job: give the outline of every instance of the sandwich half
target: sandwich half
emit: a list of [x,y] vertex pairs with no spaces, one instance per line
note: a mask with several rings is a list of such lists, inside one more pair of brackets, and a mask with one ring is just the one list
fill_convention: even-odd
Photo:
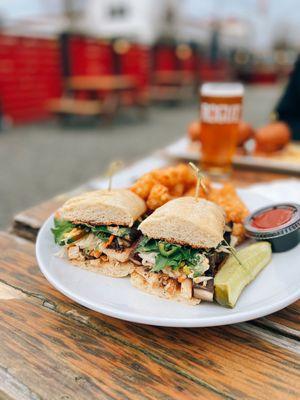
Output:
[[131,281],[134,286],[142,290],[160,297],[186,302],[193,305],[199,304],[201,300],[213,301],[214,276],[218,268],[227,256],[228,252],[227,244],[230,239],[230,233],[226,232],[224,211],[221,207],[207,200],[196,200],[192,197],[183,197],[172,200],[156,210],[140,224],[139,228],[143,234],[134,252],[135,268],[131,275]]
[[64,248],[64,252],[69,260],[75,265],[114,277],[124,277],[132,272],[134,265],[130,259],[131,254],[140,236],[137,226],[146,210],[145,202],[132,192],[124,189],[116,189],[112,190],[100,190],[86,193],[70,199],[59,209],[55,216],[53,232],[56,243]]

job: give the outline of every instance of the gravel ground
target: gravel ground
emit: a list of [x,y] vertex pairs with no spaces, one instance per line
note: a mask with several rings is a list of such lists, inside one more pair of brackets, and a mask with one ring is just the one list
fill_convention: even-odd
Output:
[[[120,159],[129,162],[142,156],[179,138],[183,133],[187,124],[198,116],[198,109],[196,102],[193,104],[169,108],[150,108],[148,117],[143,121],[137,121],[127,116],[120,117],[112,126],[100,126],[89,128],[83,127],[63,128],[54,122],[49,122],[37,125],[17,127],[4,132],[0,132],[0,186],[1,190],[0,213],[0,229],[8,227],[14,213],[82,184],[87,180],[102,173],[112,159]],[[246,89],[245,110],[244,115],[246,120],[257,126],[263,124],[267,121],[269,113],[280,95],[281,88],[276,86],[266,86],[264,87],[250,87]]]

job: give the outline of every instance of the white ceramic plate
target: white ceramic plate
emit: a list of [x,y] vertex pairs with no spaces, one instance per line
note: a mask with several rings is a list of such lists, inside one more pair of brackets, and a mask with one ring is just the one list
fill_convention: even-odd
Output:
[[[235,155],[233,159],[233,164],[239,166],[244,166],[277,171],[282,171],[296,173],[300,174],[300,163],[269,158],[265,157],[261,157],[248,155]],[[188,138],[184,137],[168,146],[162,152],[167,156],[174,159],[178,159],[194,161],[199,161],[200,155],[199,150],[195,144],[190,142]]]
[[[224,308],[216,304],[202,303],[198,306],[188,306],[162,299],[143,293],[131,286],[129,278],[114,279],[73,266],[65,260],[55,256],[59,249],[54,243],[50,229],[53,224],[53,217],[49,217],[38,234],[36,249],[37,259],[41,270],[47,279],[54,287],[67,296],[82,305],[99,312],[114,317],[135,322],[161,326],[184,327],[199,327],[231,324],[261,317],[281,309],[297,300],[300,296],[300,245],[287,252],[273,255],[272,261],[260,274],[243,292],[235,308],[231,309]],[[249,190],[245,189],[239,192],[251,211],[268,204],[270,200],[253,193]]]

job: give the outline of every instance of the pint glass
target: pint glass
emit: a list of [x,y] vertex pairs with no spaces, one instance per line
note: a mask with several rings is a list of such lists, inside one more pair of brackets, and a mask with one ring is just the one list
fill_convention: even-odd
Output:
[[238,134],[238,125],[240,121],[242,112],[242,103],[244,91],[243,85],[239,83],[206,83],[202,85],[200,92],[201,98],[200,111],[201,131],[202,168],[209,173],[213,174],[222,175],[229,173],[231,169],[232,159],[236,149]]

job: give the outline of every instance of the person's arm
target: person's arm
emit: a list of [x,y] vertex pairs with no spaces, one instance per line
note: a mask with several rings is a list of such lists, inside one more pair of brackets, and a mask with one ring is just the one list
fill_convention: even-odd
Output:
[[298,57],[293,71],[291,75],[285,91],[282,96],[275,110],[278,116],[278,119],[287,123],[291,131],[294,140],[300,140],[300,57]]

